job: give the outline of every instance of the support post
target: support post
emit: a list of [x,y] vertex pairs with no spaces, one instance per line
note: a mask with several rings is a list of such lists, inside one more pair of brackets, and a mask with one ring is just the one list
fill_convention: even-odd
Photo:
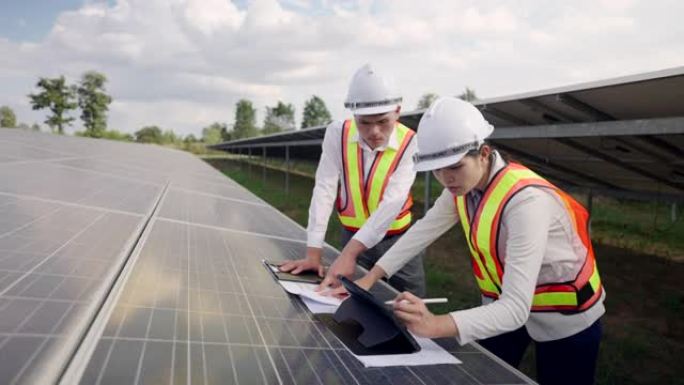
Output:
[[289,187],[290,177],[289,173],[290,169],[290,147],[286,145],[285,150],[285,191],[286,195],[289,195]]
[[250,146],[248,149],[248,156],[247,160],[248,168],[248,176],[251,180],[252,164],[251,166],[252,156],[252,149]]
[[673,202],[671,205],[671,222],[674,223],[677,221],[678,217],[678,213],[677,202]]
[[430,207],[431,193],[431,173],[428,171],[426,171],[424,176],[425,184],[424,210],[424,215],[426,214]]
[[262,184],[265,185],[266,181],[266,147],[262,147]]

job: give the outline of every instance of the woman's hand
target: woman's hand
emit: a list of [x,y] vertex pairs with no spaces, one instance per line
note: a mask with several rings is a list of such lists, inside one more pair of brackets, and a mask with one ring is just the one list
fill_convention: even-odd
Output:
[[396,297],[393,307],[394,313],[397,318],[406,324],[407,329],[417,336],[423,337],[434,338],[452,336],[456,336],[458,332],[456,325],[450,315],[435,315],[429,311],[421,299],[408,292],[403,292]]

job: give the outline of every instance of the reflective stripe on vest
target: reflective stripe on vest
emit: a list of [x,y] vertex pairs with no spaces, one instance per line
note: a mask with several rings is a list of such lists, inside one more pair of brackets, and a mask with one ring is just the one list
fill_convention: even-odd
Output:
[[473,271],[482,294],[488,297],[497,299],[501,293],[501,285],[505,271],[505,267],[498,253],[498,239],[503,209],[513,196],[526,187],[533,186],[551,189],[563,203],[574,227],[575,232],[587,250],[582,267],[575,278],[566,282],[537,285],[535,292],[531,310],[536,312],[547,311],[575,313],[588,309],[600,298],[602,287],[588,231],[589,215],[585,208],[570,196],[529,169],[519,164],[511,163],[498,172],[487,188],[471,222],[468,213],[467,201],[464,196],[454,197],[457,211],[471,254]]
[[[358,231],[374,211],[378,208],[390,178],[396,169],[403,155],[415,132],[398,122],[395,127],[398,143],[401,143],[397,151],[389,148],[377,153],[364,185],[364,170],[362,149],[358,142],[349,140],[357,133],[356,125],[353,119],[344,122],[342,134],[343,179],[344,183],[340,188],[345,188],[345,203],[341,199],[341,194],[338,194],[337,210],[341,222],[344,227],[352,231]],[[387,234],[396,234],[404,232],[410,225],[412,219],[410,209],[414,203],[410,194],[397,217],[391,224]]]

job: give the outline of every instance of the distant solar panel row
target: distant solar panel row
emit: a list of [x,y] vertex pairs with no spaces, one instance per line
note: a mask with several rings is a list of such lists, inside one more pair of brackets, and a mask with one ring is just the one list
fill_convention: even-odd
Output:
[[[496,128],[490,140],[497,146],[565,188],[582,188],[620,197],[626,196],[667,201],[684,201],[684,174],[682,170],[684,155],[684,91],[684,66],[655,72],[512,96],[475,101],[474,103]],[[217,149],[254,156],[286,157],[301,159],[317,159],[320,155],[325,126],[310,129],[237,140],[216,145]],[[403,112],[401,121],[416,130],[423,110]]]
[[[262,268],[261,259],[299,258],[305,250],[305,230],[250,193],[192,155],[158,147],[4,130],[0,131],[0,366],[0,380],[3,384],[54,383],[76,379],[83,384],[278,384],[390,383],[413,384],[471,384],[530,383],[526,378],[473,345],[459,347],[451,338],[437,341],[465,363],[417,367],[363,368],[327,328],[313,318],[299,300],[287,295]],[[374,292],[384,299],[394,296],[388,287],[378,286]],[[325,252],[329,262],[337,253],[329,246]]]

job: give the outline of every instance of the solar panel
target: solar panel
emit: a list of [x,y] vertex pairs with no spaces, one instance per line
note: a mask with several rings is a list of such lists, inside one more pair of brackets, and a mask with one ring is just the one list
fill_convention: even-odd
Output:
[[[306,248],[305,229],[190,154],[149,146],[32,133],[0,129],[0,148],[14,148],[0,163],[0,376],[4,383],[163,384],[223,384],[227,383],[300,384],[394,383],[425,384],[456,382],[466,384],[527,383],[531,381],[475,345],[460,346],[451,338],[436,341],[463,361],[463,365],[436,365],[416,367],[364,368],[323,324],[313,318],[301,301],[285,293],[262,266],[260,261],[302,257]],[[383,300],[395,295],[387,285],[377,285],[372,292]],[[330,263],[338,253],[326,245],[324,259]]]
[[[606,195],[677,202],[681,202],[684,189],[684,173],[680,172],[681,160],[684,156],[684,90],[684,66],[655,72],[510,96],[473,101],[487,120],[497,128],[490,139],[495,146],[514,156],[517,161],[526,163],[546,177],[568,189],[594,190]],[[325,126],[237,140],[218,144],[213,148],[258,158],[262,156],[314,160],[320,158],[322,140],[325,133]],[[404,112],[399,120],[416,130],[424,110]]]

